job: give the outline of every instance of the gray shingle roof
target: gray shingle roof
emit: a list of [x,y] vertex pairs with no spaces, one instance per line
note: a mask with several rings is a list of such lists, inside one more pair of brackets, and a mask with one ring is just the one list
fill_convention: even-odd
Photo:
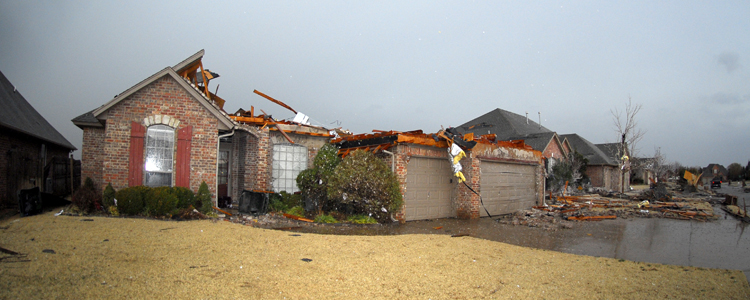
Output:
[[549,143],[555,138],[556,133],[523,116],[504,110],[498,108],[457,127],[462,133],[473,133],[477,135],[495,134],[498,140],[504,141],[511,140],[524,140],[525,144],[529,145],[535,150],[540,151],[544,151]]
[[10,129],[60,146],[67,149],[76,150],[76,148],[66,139],[36,111],[5,76],[1,71],[0,74],[0,125]]
[[561,139],[567,139],[573,150],[581,154],[588,159],[590,165],[607,165],[618,166],[619,164],[597,146],[580,136],[576,134],[567,134],[563,135],[559,135]]
[[[525,136],[536,134],[552,132],[552,131],[525,117],[508,111],[497,108],[477,118],[458,126],[458,129],[464,133],[473,133],[477,135],[496,134],[499,140],[524,139]],[[469,127],[474,126],[474,128]]]

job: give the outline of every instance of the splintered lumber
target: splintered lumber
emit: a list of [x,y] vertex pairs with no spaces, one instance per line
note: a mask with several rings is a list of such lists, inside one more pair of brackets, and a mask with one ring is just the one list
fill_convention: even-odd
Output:
[[228,216],[232,216],[232,214],[219,208],[214,206],[213,208],[218,211],[227,215]]
[[283,216],[292,219],[307,222],[315,222],[312,220],[297,216],[285,213],[284,212]]
[[607,215],[603,216],[574,216],[568,217],[568,220],[585,221],[599,221],[605,219],[614,219],[618,218],[614,215]]
[[297,111],[293,109],[284,103],[269,96],[263,93],[256,90],[254,90],[254,94],[255,93],[283,107],[288,109],[294,113],[297,114]]

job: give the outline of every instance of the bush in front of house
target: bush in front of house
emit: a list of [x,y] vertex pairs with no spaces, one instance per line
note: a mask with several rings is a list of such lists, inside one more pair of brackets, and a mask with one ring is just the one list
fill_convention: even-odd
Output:
[[185,209],[191,206],[195,206],[195,194],[189,188],[181,187],[173,187],[171,192],[176,196],[178,201],[176,207],[179,209]]
[[317,212],[330,210],[333,206],[328,198],[327,191],[327,186],[330,178],[334,173],[335,168],[341,161],[338,155],[338,149],[335,145],[329,144],[325,144],[318,152],[313,161],[313,167],[302,171],[296,178],[297,185],[301,192],[304,198],[312,200],[315,203]]
[[362,215],[353,215],[346,218],[346,222],[348,223],[359,224],[376,224],[377,222],[378,221],[373,218],[368,216]]
[[71,202],[80,209],[83,213],[91,213],[97,209],[97,204],[101,205],[102,200],[102,196],[101,192],[97,190],[93,181],[91,178],[87,177],[85,180],[84,185],[77,190],[71,197]]
[[386,163],[368,151],[357,150],[349,154],[336,168],[334,173],[330,178],[327,191],[328,198],[339,202],[344,206],[350,206],[355,214],[371,216],[381,223],[389,221],[391,213],[397,211],[402,206],[403,202],[398,179]]
[[178,202],[178,198],[173,192],[172,188],[167,186],[151,188],[144,199],[145,211],[148,216],[162,216],[171,215],[177,207]]
[[150,188],[145,186],[136,186],[122,189],[116,192],[117,208],[119,213],[125,215],[137,215],[143,213],[145,205],[144,200]]
[[103,204],[105,209],[109,210],[109,208],[115,206],[116,192],[112,186],[109,182],[103,193],[102,204]]
[[325,214],[320,214],[313,220],[317,223],[338,223],[338,219],[337,221],[333,216]]
[[305,209],[300,206],[294,206],[286,211],[286,213],[300,217],[305,217]]
[[207,184],[203,181],[200,186],[197,194],[195,197],[195,206],[201,213],[206,214],[212,211],[213,207],[213,203],[211,199],[211,194]]

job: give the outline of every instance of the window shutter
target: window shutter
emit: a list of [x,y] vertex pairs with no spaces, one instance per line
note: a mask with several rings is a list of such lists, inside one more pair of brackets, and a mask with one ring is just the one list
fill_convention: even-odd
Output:
[[182,129],[178,130],[178,139],[176,159],[175,177],[176,175],[175,184],[177,186],[190,188],[190,159],[192,135],[192,126],[187,126]]
[[130,146],[129,153],[129,160],[128,183],[129,187],[139,186],[143,184],[143,155],[144,147],[145,127],[135,122],[131,122]]

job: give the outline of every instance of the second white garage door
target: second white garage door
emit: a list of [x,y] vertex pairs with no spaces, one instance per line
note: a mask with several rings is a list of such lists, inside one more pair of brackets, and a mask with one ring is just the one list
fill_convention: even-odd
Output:
[[[536,181],[534,176],[536,167],[531,165],[514,164],[488,161],[481,161],[481,178],[480,182],[482,199],[486,208],[493,216],[501,214],[511,213],[517,210],[530,208],[536,204]],[[484,209],[480,207],[480,216],[488,216]]]
[[406,221],[415,220],[454,217],[456,216],[456,210],[451,204],[451,194],[456,181],[453,179],[451,167],[448,159],[412,157],[409,162],[407,168],[407,183],[406,193],[404,201],[405,205],[405,217]]

